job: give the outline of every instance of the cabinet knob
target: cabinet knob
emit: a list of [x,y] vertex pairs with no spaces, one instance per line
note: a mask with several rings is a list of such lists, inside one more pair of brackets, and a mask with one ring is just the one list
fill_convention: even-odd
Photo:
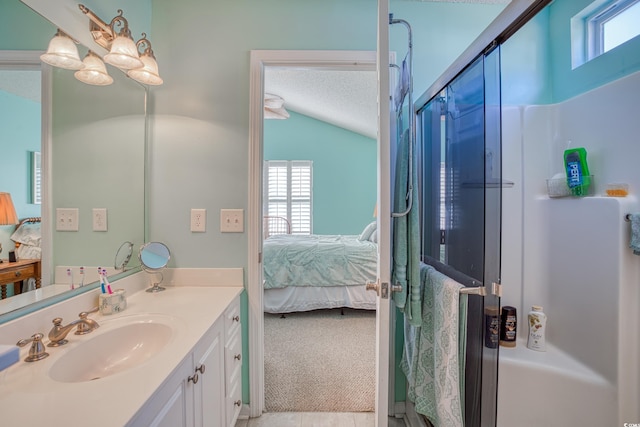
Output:
[[242,403],[241,400],[238,400],[234,402],[234,405],[240,407]]
[[234,359],[240,361],[241,359],[241,354],[238,354],[234,356]]
[[205,368],[206,368],[204,364],[201,365],[194,370],[197,372],[201,372],[199,373],[204,374],[205,370]]
[[22,273],[21,271],[15,271],[15,277],[19,277],[23,274]]
[[236,322],[239,322],[240,321],[240,317],[237,315],[233,317],[232,320]]
[[192,376],[189,376],[188,378],[188,382],[193,382],[193,384],[196,384],[198,382],[199,378],[197,373]]

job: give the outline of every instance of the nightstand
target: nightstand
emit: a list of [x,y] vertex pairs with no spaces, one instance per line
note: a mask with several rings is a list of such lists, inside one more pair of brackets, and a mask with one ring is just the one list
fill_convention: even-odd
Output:
[[20,294],[22,289],[23,281],[33,277],[36,281],[36,288],[40,288],[41,284],[41,259],[22,259],[16,262],[9,262],[5,259],[0,265],[0,285],[1,299],[5,299],[7,296],[7,286],[13,283],[14,289],[14,295]]

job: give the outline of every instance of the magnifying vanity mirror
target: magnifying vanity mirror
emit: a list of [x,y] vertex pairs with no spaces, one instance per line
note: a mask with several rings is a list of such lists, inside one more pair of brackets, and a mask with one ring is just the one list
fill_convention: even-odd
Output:
[[171,254],[167,246],[160,242],[148,242],[142,246],[139,252],[139,257],[143,270],[150,273],[156,273],[160,275],[160,280],[154,284],[151,288],[147,289],[147,292],[159,292],[166,289],[163,287],[159,286],[163,279],[161,271],[166,267],[170,259]]
[[126,241],[121,245],[116,254],[114,262],[114,268],[118,271],[122,271],[122,272],[126,271],[126,267],[131,258],[133,251],[133,246],[134,246],[132,242]]
[[[119,69],[107,65],[108,72],[115,79],[112,85],[102,87],[87,85],[75,79],[73,71],[56,68],[41,63],[39,57],[47,48],[49,41],[59,28],[78,41],[90,36],[88,21],[74,2],[74,8],[65,7],[66,0],[25,0],[13,2],[0,2],[0,13],[15,25],[0,29],[0,70],[9,69],[19,74],[20,69],[38,73],[38,77],[21,80],[0,79],[0,100],[0,110],[7,112],[27,111],[36,115],[35,125],[30,125],[32,118],[7,116],[0,129],[1,168],[12,172],[0,180],[0,191],[10,192],[19,218],[42,217],[41,236],[41,272],[40,289],[14,295],[10,291],[5,299],[0,300],[0,324],[98,286],[97,277],[90,276],[98,267],[110,264],[116,250],[115,273],[110,272],[110,278],[116,279],[140,271],[139,267],[126,268],[134,247],[145,243],[146,88],[129,78]],[[4,248],[2,256],[13,250],[14,242],[11,238],[16,229],[15,225],[2,225],[0,229],[0,243]],[[78,222],[72,230],[62,230],[59,226],[59,216],[72,212]],[[28,161],[30,152],[38,152],[41,161],[37,180],[32,165]],[[95,215],[105,215],[104,227],[95,227]],[[35,80],[38,86],[27,91],[21,82]],[[87,271],[82,289],[76,285],[80,280],[79,271]],[[37,183],[39,190],[38,204],[31,193]],[[78,44],[79,56],[84,57],[88,49]],[[34,100],[26,95],[41,92],[44,97]],[[71,282],[75,275],[76,284],[74,291]],[[75,273],[68,277],[68,269]],[[23,134],[26,129],[35,131]]]

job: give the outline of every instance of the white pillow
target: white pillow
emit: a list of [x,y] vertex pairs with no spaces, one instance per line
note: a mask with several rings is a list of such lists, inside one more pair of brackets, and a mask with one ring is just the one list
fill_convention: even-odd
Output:
[[11,240],[26,245],[40,247],[41,236],[40,223],[23,223],[11,236]]
[[372,234],[376,231],[377,227],[377,221],[373,221],[365,227],[365,228],[359,236],[357,240],[364,241],[370,240]]

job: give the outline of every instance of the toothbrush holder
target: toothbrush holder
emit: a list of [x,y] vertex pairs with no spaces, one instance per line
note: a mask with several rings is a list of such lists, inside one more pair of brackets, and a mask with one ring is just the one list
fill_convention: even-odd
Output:
[[112,294],[105,293],[98,295],[98,306],[101,314],[108,315],[120,312],[126,309],[127,305],[126,294],[124,289],[115,289]]

